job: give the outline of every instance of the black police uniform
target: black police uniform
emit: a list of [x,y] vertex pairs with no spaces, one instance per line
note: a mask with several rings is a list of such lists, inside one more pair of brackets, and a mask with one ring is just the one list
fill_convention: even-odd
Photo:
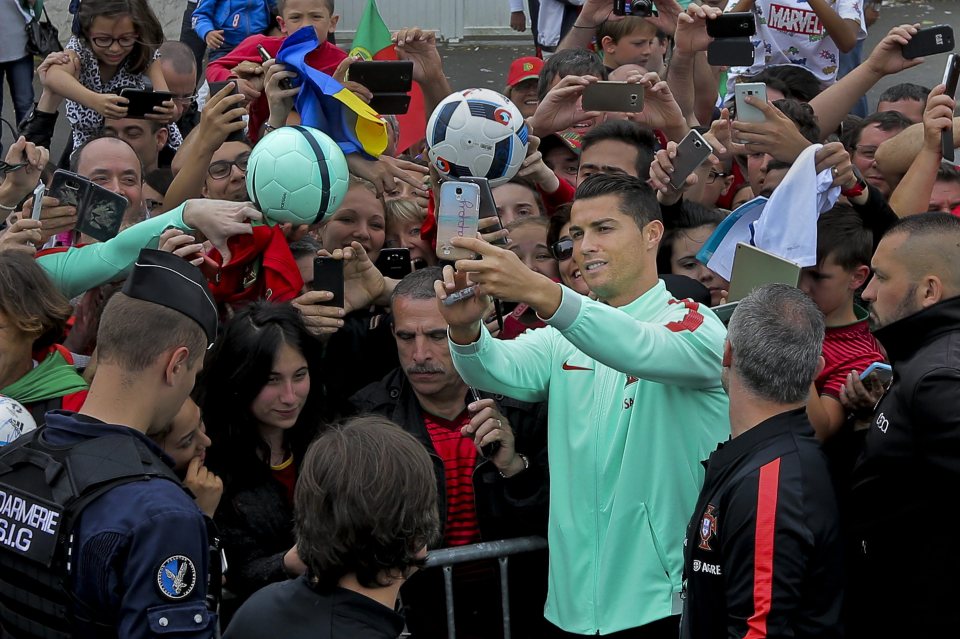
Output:
[[704,639],[752,636],[761,637],[829,638],[842,636],[840,622],[842,595],[842,546],[837,519],[837,510],[827,464],[803,408],[774,416],[717,448],[707,463],[704,483],[684,541],[685,602],[681,628],[682,639]]
[[960,532],[960,394],[960,297],[949,299],[877,330],[874,334],[886,350],[894,370],[893,382],[877,407],[866,437],[864,450],[854,469],[850,506],[850,596],[851,600],[850,637],[956,637],[960,631],[960,553],[955,550]]

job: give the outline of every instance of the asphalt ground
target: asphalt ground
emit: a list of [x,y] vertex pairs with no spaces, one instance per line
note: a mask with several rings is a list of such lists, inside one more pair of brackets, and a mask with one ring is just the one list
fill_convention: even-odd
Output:
[[[534,54],[533,44],[528,32],[516,40],[502,41],[481,41],[441,45],[441,52],[445,69],[453,87],[458,89],[476,87],[502,90],[510,62],[517,57]],[[881,38],[894,26],[906,23],[918,23],[924,26],[939,24],[956,24],[960,11],[960,0],[950,0],[945,2],[901,4],[885,4],[878,21],[872,27],[864,47],[864,57]],[[873,109],[881,92],[889,86],[903,82],[911,82],[931,87],[941,81],[946,54],[929,57],[923,65],[883,79],[868,94],[869,105]],[[69,126],[61,110],[61,116],[53,140],[51,157],[58,158],[69,137]],[[4,86],[2,117],[15,125],[9,87]],[[0,140],[5,146],[9,145],[11,133],[4,126]],[[35,78],[35,91],[39,96],[39,83]]]

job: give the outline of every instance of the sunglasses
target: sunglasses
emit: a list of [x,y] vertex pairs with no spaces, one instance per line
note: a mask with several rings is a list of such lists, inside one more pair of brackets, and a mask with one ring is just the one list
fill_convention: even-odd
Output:
[[572,239],[568,238],[565,238],[553,243],[550,247],[550,251],[554,258],[560,262],[568,260],[572,257],[574,243]]

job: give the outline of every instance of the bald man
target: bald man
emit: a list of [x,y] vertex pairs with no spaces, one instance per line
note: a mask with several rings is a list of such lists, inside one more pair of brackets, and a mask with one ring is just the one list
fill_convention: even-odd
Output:
[[875,335],[885,348],[894,370],[894,382],[877,406],[853,477],[849,522],[851,560],[849,637],[954,637],[960,624],[960,554],[953,546],[960,533],[960,299],[960,219],[944,213],[926,213],[900,220],[881,240],[872,261],[874,274],[862,297],[871,305],[870,319]]

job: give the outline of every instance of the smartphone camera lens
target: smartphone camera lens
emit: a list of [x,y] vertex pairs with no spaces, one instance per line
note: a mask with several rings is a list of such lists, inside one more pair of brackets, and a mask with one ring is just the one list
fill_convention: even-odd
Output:
[[697,140],[694,144],[695,148],[699,148],[703,145],[698,141]]
[[463,191],[462,192],[462,188],[458,187],[456,190],[456,194],[458,195],[462,195]]

